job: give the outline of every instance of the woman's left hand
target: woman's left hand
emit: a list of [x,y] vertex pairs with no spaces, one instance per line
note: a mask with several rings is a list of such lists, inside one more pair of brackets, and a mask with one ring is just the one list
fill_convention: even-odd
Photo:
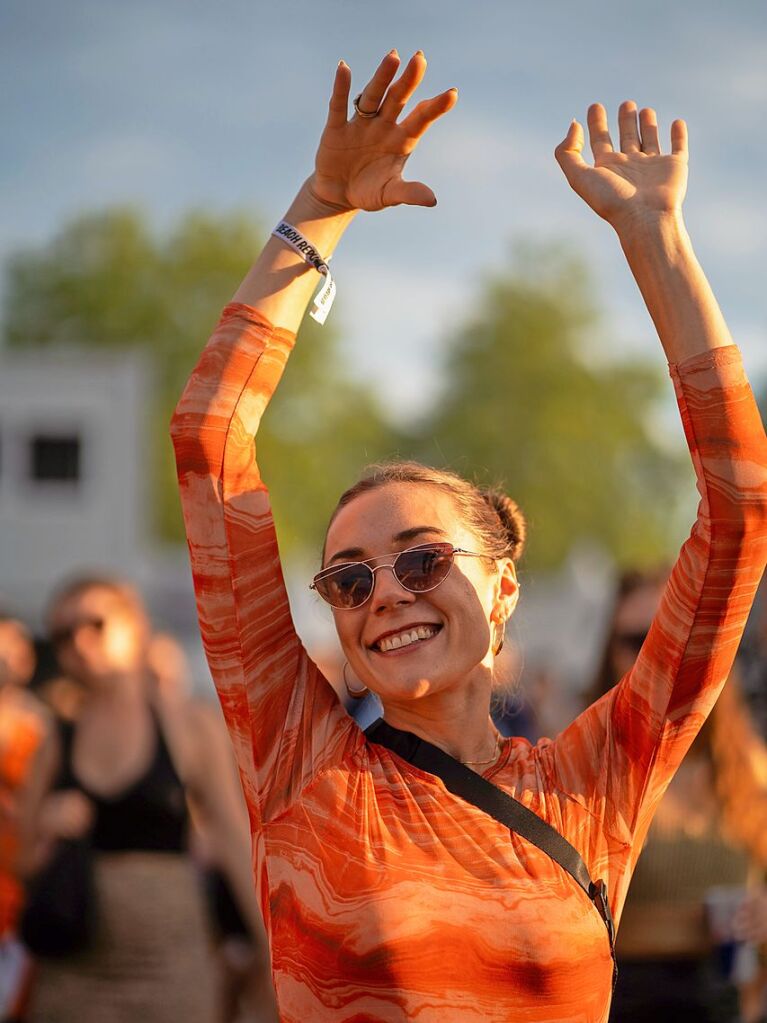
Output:
[[581,125],[574,119],[565,138],[555,150],[556,157],[570,185],[593,210],[614,227],[619,234],[633,224],[656,220],[666,214],[680,213],[686,190],[688,154],[686,123],[677,119],[671,125],[671,154],[663,154],[660,148],[655,110],[645,108],[638,112],[635,102],[625,101],[619,108],[620,151],[615,152],[609,132],[606,111],[602,104],[593,104],[588,111],[589,138],[594,160],[593,167],[583,159],[584,134]]

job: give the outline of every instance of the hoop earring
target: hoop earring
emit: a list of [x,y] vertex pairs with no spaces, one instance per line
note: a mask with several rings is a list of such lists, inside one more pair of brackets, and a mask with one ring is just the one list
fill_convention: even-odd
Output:
[[[505,621],[494,622],[495,636],[495,641],[493,650],[494,656],[497,656],[503,648],[505,635]],[[498,638],[498,631],[500,627],[500,638]]]
[[342,673],[344,684],[349,697],[355,700],[360,700],[365,698],[369,694],[369,690],[366,686],[359,689],[352,688],[347,680],[347,673],[348,661],[344,661]]

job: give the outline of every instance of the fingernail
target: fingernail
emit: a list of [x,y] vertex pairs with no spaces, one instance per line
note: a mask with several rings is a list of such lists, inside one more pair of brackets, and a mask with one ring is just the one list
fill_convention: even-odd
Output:
[[398,56],[398,52],[396,48],[392,48],[387,55],[392,56]]
[[425,56],[424,51],[421,49],[420,49],[416,51],[415,56],[421,55],[419,56]]
[[347,66],[345,61],[342,58],[338,63],[338,67],[345,67]]

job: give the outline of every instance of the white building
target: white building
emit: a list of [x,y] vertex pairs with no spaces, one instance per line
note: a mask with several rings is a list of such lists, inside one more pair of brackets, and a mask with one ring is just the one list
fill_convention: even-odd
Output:
[[148,382],[146,368],[134,353],[107,354],[42,349],[23,353],[5,352],[0,355],[0,593],[24,614],[34,618],[52,583],[84,565],[134,574],[137,554],[146,546],[146,477],[141,454],[146,448],[143,411]]
[[170,438],[151,438],[147,426],[152,398],[151,367],[140,352],[49,349],[26,352],[0,352],[0,607],[7,606],[37,628],[52,587],[69,575],[105,571],[128,579],[141,587],[157,625],[174,630],[185,640],[198,681],[208,678],[198,636],[191,577],[185,546],[159,546],[151,535],[150,520],[152,502],[150,445],[170,442]]

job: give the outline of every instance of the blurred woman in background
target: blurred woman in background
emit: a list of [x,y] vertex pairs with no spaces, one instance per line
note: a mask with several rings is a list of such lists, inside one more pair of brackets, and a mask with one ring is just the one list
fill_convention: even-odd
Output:
[[[619,978],[610,1016],[616,1023],[708,1021],[712,1022],[763,1019],[764,978],[753,949],[737,952],[737,942],[761,943],[767,940],[767,898],[761,881],[767,861],[767,749],[759,738],[742,699],[736,677],[731,677],[708,719],[673,778],[659,806],[633,876],[618,933]],[[626,572],[619,581],[598,674],[586,704],[602,697],[632,669],[658,609],[668,572]],[[725,903],[739,907],[731,921],[732,931],[717,957],[710,914],[721,913]]]
[[221,837],[225,871],[246,919],[258,920],[249,864],[249,837],[237,807],[228,749],[208,716],[192,703],[155,699],[147,663],[151,627],[137,591],[118,579],[94,577],[74,580],[55,594],[48,615],[50,634],[64,672],[81,683],[85,693],[75,722],[61,722],[47,745],[28,800],[36,838],[28,853],[28,868],[42,868],[60,840],[90,834],[95,890],[94,930],[85,948],[57,959],[42,959],[32,997],[32,1023],[113,1023],[141,1020],[145,1023],[209,1023],[215,1018],[214,974],[199,880],[187,852],[190,807],[198,806]]

